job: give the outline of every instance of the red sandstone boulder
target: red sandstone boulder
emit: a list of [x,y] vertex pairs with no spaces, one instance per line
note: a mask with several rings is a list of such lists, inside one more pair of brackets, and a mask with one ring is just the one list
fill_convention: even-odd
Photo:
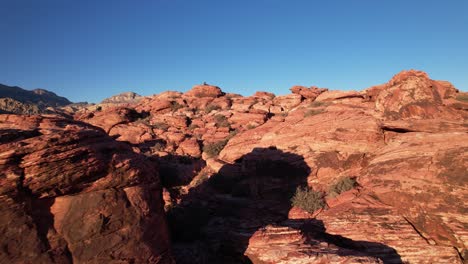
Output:
[[156,167],[144,157],[136,154],[126,144],[118,143],[99,129],[81,122],[51,117],[22,117],[6,115],[0,115],[0,133],[2,137],[0,148],[0,228],[1,237],[0,263],[28,263],[33,260],[38,263],[88,263],[125,261],[132,260],[138,263],[173,263],[169,251],[169,237],[164,216],[161,188]]
[[328,89],[324,88],[319,88],[315,86],[313,86],[309,88],[302,86],[294,86],[291,88],[290,89],[293,94],[298,94],[307,99],[311,99],[313,100],[322,93],[328,91]]
[[404,71],[394,76],[383,88],[377,95],[375,104],[377,109],[389,118],[393,119],[414,117],[419,118],[430,118],[446,116],[446,117],[455,114],[451,109],[442,107],[444,97],[445,99],[455,95],[456,91],[454,87],[445,83],[431,80],[425,72],[411,70],[409,71]]
[[206,97],[210,97],[215,98],[220,96],[224,94],[220,88],[216,86],[208,85],[197,85],[192,88],[192,89],[185,93],[186,96],[191,97],[199,97],[197,98]]
[[283,108],[283,109],[290,110],[297,106],[301,103],[302,99],[302,96],[298,94],[289,94],[291,95],[278,96],[273,99],[273,104],[277,105]]

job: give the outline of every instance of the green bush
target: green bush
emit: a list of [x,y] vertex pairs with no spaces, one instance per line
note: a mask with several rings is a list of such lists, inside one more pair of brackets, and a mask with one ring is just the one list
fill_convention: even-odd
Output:
[[298,207],[310,213],[312,213],[317,210],[322,208],[325,206],[325,202],[323,198],[323,194],[320,192],[315,191],[306,187],[300,188],[302,187],[298,187],[294,195],[291,200],[293,206]]
[[357,183],[355,178],[348,177],[344,177],[340,179],[337,182],[331,186],[329,190],[329,196],[334,197],[346,191],[353,189],[357,184]]
[[205,109],[205,113],[210,113],[212,111],[216,110],[220,110],[221,108],[220,106],[212,104],[209,104]]
[[214,157],[218,155],[226,145],[228,141],[229,140],[224,140],[216,142],[207,144],[203,146],[203,152],[205,152],[208,156],[209,157]]

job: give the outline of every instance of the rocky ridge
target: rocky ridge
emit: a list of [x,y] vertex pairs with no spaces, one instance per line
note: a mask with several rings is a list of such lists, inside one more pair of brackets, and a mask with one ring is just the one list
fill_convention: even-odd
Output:
[[[178,263],[408,263],[462,263],[467,257],[467,198],[467,130],[468,105],[465,94],[461,93],[448,82],[431,80],[426,73],[412,70],[398,73],[387,83],[359,91],[331,91],[325,88],[296,86],[291,88],[292,94],[280,96],[261,91],[247,97],[223,92],[218,86],[199,85],[184,93],[170,91],[143,98],[137,102],[83,108],[73,113],[75,121],[64,121],[94,129],[101,128],[113,145],[125,146],[132,160],[143,160],[129,165],[128,170],[139,170],[142,163],[159,167],[164,201],[154,199],[149,203],[158,208],[165,207],[172,236],[173,255]],[[320,192],[325,201],[324,207],[314,212],[307,212],[290,204],[297,186]],[[69,196],[71,186],[81,186],[81,181],[68,181],[49,190],[46,179],[36,181],[37,195]],[[16,140],[12,134],[29,135],[31,122],[37,126],[38,121],[23,121],[10,116],[19,127],[15,133],[5,132],[5,145]],[[352,178],[357,182],[351,190],[333,194],[333,187],[343,178]],[[85,178],[86,185],[70,192],[86,193],[95,191],[92,186],[101,186],[101,179]],[[144,259],[163,255],[168,249],[167,243],[153,244],[159,253],[142,255]],[[157,175],[147,179],[143,171],[140,177],[145,183],[158,182]],[[108,158],[86,166],[92,170],[108,162]],[[68,166],[88,176],[79,162]],[[167,233],[162,220],[158,220],[158,232]],[[122,186],[140,185],[125,180]],[[104,178],[112,182],[116,175],[110,174]],[[131,242],[126,253],[134,249]],[[102,254],[117,254],[104,250]],[[135,241],[145,239],[136,235]],[[50,175],[59,174],[54,169]],[[61,160],[54,156],[49,160]],[[76,138],[80,143],[85,138]]]
[[16,87],[8,86],[0,84],[0,110],[5,113],[26,114],[36,114],[53,112],[53,109],[46,109],[51,108],[59,107],[71,104],[69,100],[44,89],[36,89],[31,91]]

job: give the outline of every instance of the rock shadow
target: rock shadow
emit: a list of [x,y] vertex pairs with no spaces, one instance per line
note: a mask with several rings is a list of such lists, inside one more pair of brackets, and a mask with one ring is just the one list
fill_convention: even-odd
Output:
[[360,256],[374,256],[365,250],[371,244],[377,247],[382,247],[384,252],[397,252],[393,249],[378,243],[355,241],[339,236],[327,234],[322,222],[314,219],[296,220],[288,220],[288,214],[291,207],[291,200],[297,188],[307,186],[307,177],[311,171],[301,155],[284,152],[274,147],[267,148],[256,148],[231,164],[224,165],[217,174],[190,190],[188,194],[182,197],[181,203],[168,211],[167,216],[173,243],[173,253],[178,263],[253,263],[244,253],[249,245],[249,240],[256,231],[268,225],[290,227],[310,235],[310,244],[321,240],[350,250],[339,251],[335,254],[356,254]]

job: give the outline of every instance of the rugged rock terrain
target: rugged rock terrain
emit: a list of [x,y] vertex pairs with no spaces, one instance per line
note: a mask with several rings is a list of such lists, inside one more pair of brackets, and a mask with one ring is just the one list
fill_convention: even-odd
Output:
[[[460,263],[467,259],[468,157],[468,95],[460,92],[448,82],[431,80],[426,73],[412,70],[398,73],[387,83],[359,91],[332,91],[325,88],[294,86],[291,94],[280,96],[261,91],[247,97],[226,93],[214,85],[198,85],[185,93],[170,91],[136,100],[71,110],[74,120],[54,117],[28,117],[1,115],[0,163],[6,173],[1,175],[4,219],[11,219],[1,232],[6,234],[5,244],[28,242],[28,254],[55,261],[96,262],[113,258],[128,262],[170,261],[170,251],[178,263]],[[316,192],[320,206],[308,212],[291,203],[298,187]],[[4,259],[24,260],[29,258],[5,245]],[[89,252],[89,244],[104,238],[113,242],[107,247]],[[171,252],[162,211],[164,205],[172,238]],[[78,221],[85,231],[75,238],[73,221]],[[19,226],[27,222],[28,230],[5,228],[13,225],[12,218]],[[116,222],[115,231],[107,233],[108,222]],[[338,188],[345,181],[352,182],[346,190]],[[88,214],[95,220],[83,221],[80,217]],[[29,240],[13,239],[29,235],[36,238]],[[37,219],[48,219],[46,225]]]
[[43,89],[36,89],[31,91],[16,87],[8,86],[0,84],[0,111],[4,113],[29,114],[37,114],[51,112],[53,109],[46,109],[49,107],[58,107],[67,105],[72,103],[68,99],[58,96],[54,93]]

